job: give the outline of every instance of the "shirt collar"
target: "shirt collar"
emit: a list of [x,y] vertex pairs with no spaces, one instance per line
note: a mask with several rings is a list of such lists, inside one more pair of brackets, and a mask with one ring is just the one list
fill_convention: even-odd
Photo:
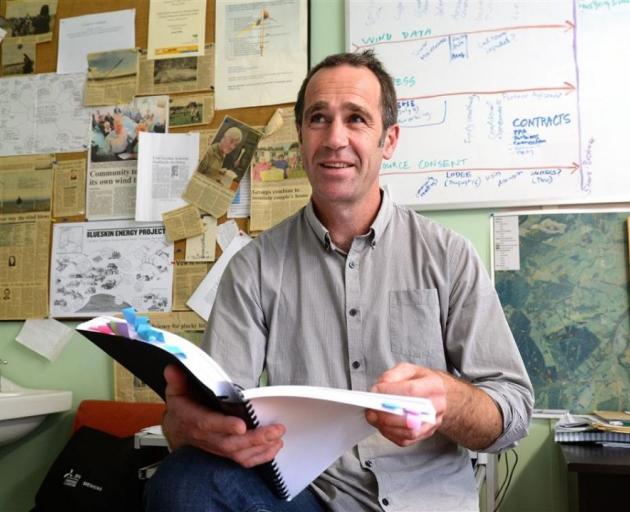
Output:
[[[394,204],[387,191],[381,190],[381,204],[378,213],[366,235],[368,238],[372,247],[376,246],[392,217],[394,209]],[[330,250],[333,246],[329,231],[320,221],[315,213],[312,201],[309,201],[305,208],[305,216],[308,223],[326,250]]]

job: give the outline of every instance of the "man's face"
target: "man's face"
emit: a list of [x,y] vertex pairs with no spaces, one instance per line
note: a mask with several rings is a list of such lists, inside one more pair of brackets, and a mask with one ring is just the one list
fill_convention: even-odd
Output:
[[380,107],[380,85],[375,75],[369,69],[343,65],[333,68],[323,68],[313,76],[306,89],[304,112],[300,134],[302,157],[313,191],[313,199],[317,205],[325,201],[333,203],[362,204],[366,201],[380,203],[378,176],[382,160],[391,158],[398,139],[399,129],[398,125],[391,126],[382,138],[382,117]]
[[233,151],[238,145],[240,141],[233,137],[232,136],[224,135],[219,143],[219,148],[224,155],[227,155]]

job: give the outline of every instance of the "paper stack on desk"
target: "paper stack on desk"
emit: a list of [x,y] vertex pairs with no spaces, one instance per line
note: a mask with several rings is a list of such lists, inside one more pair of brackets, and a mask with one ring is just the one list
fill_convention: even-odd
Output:
[[630,414],[622,412],[610,411],[596,411],[591,415],[574,415],[567,413],[559,420],[555,426],[554,440],[557,442],[583,442],[612,443],[630,446]]

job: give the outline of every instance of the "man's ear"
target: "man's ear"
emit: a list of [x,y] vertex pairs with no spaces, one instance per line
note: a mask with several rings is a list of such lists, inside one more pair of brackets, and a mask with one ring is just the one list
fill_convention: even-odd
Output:
[[394,124],[387,129],[383,143],[383,159],[389,160],[392,156],[399,140],[400,128],[399,124]]

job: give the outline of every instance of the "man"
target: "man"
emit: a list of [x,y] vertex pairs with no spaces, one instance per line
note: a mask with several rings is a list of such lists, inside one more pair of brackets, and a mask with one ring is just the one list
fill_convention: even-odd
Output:
[[[197,171],[222,183],[224,176],[228,173],[229,169],[224,168],[224,160],[230,153],[236,149],[243,139],[242,131],[237,126],[232,126],[224,132],[220,140],[209,147],[206,154],[200,163]],[[236,174],[232,171],[230,171],[234,178]]]
[[312,203],[291,218],[262,234],[234,257],[222,280],[203,344],[236,382],[246,387],[255,386],[264,367],[270,384],[308,384],[429,397],[437,410],[437,423],[417,426],[402,417],[367,410],[366,419],[380,431],[343,455],[306,490],[289,503],[279,502],[249,468],[272,459],[282,446],[283,425],[273,425],[246,432],[243,421],[206,410],[189,399],[185,379],[173,368],[167,368],[167,409],[162,426],[174,451],[158,470],[147,492],[147,510],[356,511],[370,510],[447,511],[478,510],[478,496],[467,449],[497,451],[509,446],[526,434],[533,401],[531,385],[487,273],[468,242],[456,234],[395,204],[379,188],[380,161],[392,157],[401,130],[396,122],[396,99],[392,81],[372,53],[331,55],[309,73],[297,98],[296,117],[303,162],[312,186]]

